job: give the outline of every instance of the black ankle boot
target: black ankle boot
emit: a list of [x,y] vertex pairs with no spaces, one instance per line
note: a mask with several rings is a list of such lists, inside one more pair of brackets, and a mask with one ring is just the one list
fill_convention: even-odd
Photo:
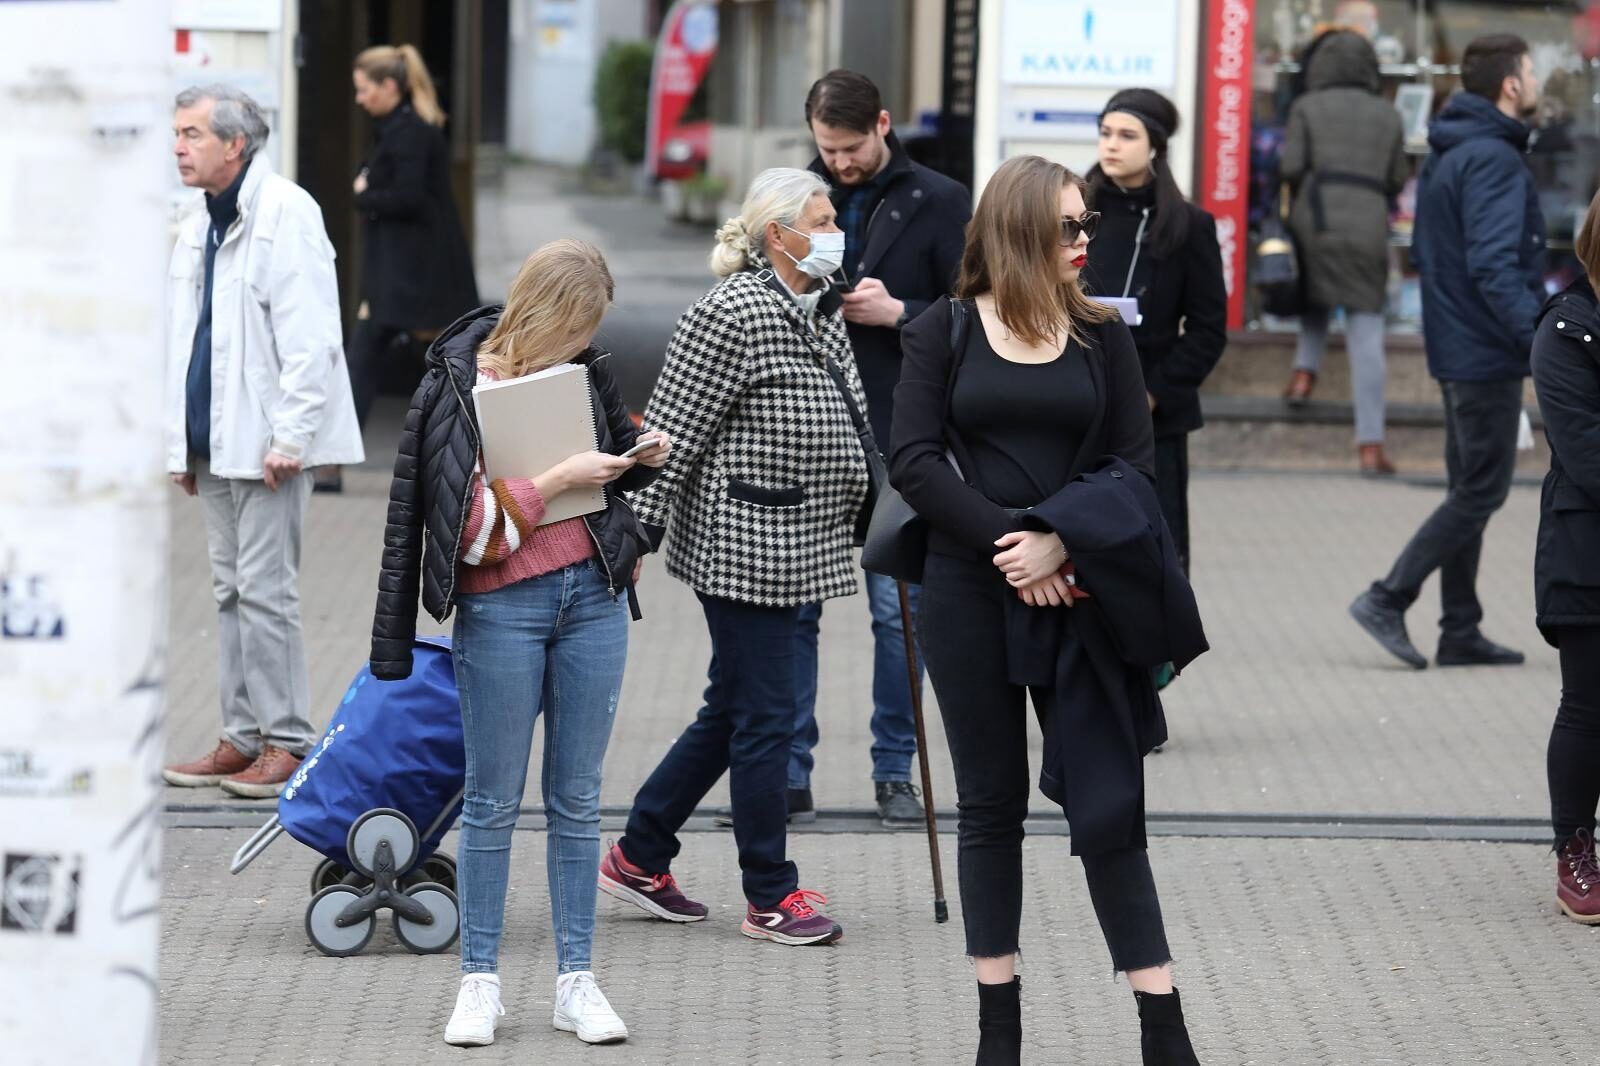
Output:
[[1135,995],[1141,1022],[1141,1037],[1142,1059],[1144,1066],[1199,1066],[1184,1021],[1178,991],[1175,987],[1170,994],[1162,995],[1135,991]]
[[1020,1066],[1022,1032],[1020,1014],[1020,977],[1014,977],[1011,982],[1004,984],[979,984],[979,1020],[980,1038],[974,1066]]

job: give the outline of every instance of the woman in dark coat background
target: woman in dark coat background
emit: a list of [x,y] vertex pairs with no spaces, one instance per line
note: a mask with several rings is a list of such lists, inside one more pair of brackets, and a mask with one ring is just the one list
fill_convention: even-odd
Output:
[[1566,915],[1582,924],[1600,924],[1600,865],[1596,859],[1594,837],[1596,805],[1600,802],[1600,316],[1593,280],[1600,275],[1600,199],[1591,203],[1575,247],[1586,274],[1545,304],[1531,351],[1532,372],[1551,453],[1551,467],[1543,485],[1535,565],[1537,622],[1547,642],[1559,649],[1562,691],[1547,751],[1547,769],[1557,861],[1557,904]]
[[1379,62],[1370,43],[1358,33],[1336,29],[1314,40],[1305,60],[1307,93],[1292,104],[1280,170],[1295,191],[1290,224],[1298,245],[1306,292],[1293,376],[1284,396],[1295,407],[1308,401],[1326,349],[1330,312],[1335,308],[1344,308],[1346,345],[1350,360],[1360,471],[1368,477],[1395,473],[1383,452],[1385,375],[1384,322],[1388,266],[1388,203],[1402,188],[1409,173],[1398,112],[1380,94]]
[[1138,299],[1140,322],[1130,324],[1139,354],[1154,425],[1156,481],[1163,514],[1175,538],[1185,573],[1190,568],[1187,435],[1203,425],[1197,390],[1222,356],[1226,341],[1226,294],[1215,222],[1211,215],[1182,197],[1166,159],[1167,140],[1177,131],[1181,117],[1172,101],[1152,90],[1136,88],[1115,93],[1101,116],[1097,163],[1087,175],[1089,205],[1101,214],[1100,228],[1088,250],[1087,284],[1094,295]]
[[376,139],[353,183],[356,206],[363,216],[363,254],[359,289],[361,301],[347,353],[358,419],[363,425],[374,396],[381,363],[404,333],[425,336],[438,332],[478,304],[472,259],[451,191],[448,143],[441,129],[446,120],[425,64],[414,46],[369,47],[357,56],[352,74],[356,103],[373,117]]

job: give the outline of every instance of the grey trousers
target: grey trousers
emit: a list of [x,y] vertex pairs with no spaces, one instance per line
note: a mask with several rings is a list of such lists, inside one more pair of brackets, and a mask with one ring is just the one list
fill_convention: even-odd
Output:
[[[1350,361],[1357,442],[1361,444],[1380,444],[1384,441],[1386,359],[1384,341],[1384,319],[1382,313],[1345,310],[1346,345]],[[1327,345],[1329,314],[1325,309],[1307,308],[1302,314],[1294,368],[1315,373],[1319,370]]]
[[200,462],[195,477],[203,506],[214,593],[218,608],[219,690],[224,736],[245,755],[256,756],[268,742],[299,756],[308,751],[317,738],[309,719],[309,684],[299,605],[298,578],[304,516],[313,476],[304,472],[272,492],[263,481],[217,478]]

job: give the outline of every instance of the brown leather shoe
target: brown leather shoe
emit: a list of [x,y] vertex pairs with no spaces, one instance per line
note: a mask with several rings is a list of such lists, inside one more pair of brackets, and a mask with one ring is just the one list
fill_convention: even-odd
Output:
[[1292,407],[1298,407],[1305,406],[1310,400],[1316,381],[1316,376],[1314,372],[1302,369],[1296,369],[1283,395],[1286,402]]
[[217,785],[226,776],[239,773],[251,766],[253,758],[239,751],[229,740],[221,739],[213,751],[199,759],[186,763],[176,764],[163,769],[162,776],[168,784],[180,787],[201,787]]
[[1573,920],[1583,924],[1600,924],[1600,865],[1597,861],[1593,836],[1589,831],[1580,830],[1560,847],[1557,857],[1557,900],[1559,909]]
[[1367,477],[1378,477],[1391,476],[1396,473],[1396,469],[1385,457],[1382,444],[1361,444],[1359,448],[1360,473]]
[[246,770],[221,779],[220,785],[223,790],[237,796],[248,798],[276,798],[284,785],[300,766],[302,759],[281,748],[268,744],[260,755]]

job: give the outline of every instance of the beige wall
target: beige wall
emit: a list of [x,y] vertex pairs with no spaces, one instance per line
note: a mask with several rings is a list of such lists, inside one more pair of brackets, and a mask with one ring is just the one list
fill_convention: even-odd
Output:
[[896,120],[908,120],[925,111],[937,112],[940,108],[943,82],[943,52],[944,6],[943,0],[914,0],[909,41],[911,50],[910,81],[911,115],[896,116]]

